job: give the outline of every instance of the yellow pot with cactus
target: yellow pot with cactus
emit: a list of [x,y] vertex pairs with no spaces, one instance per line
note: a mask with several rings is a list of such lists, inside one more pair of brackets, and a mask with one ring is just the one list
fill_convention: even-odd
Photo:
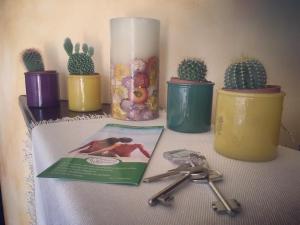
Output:
[[266,72],[262,63],[255,59],[251,58],[242,58],[228,67],[225,73],[225,88],[218,91],[216,108],[215,129],[215,136],[214,145],[217,152],[225,156],[239,160],[250,161],[268,161],[276,158],[279,138],[284,95],[279,86],[270,85],[266,85]]
[[73,111],[96,111],[100,109],[101,109],[101,95],[100,91],[101,83],[101,79],[99,74],[93,74],[89,75],[69,75],[68,78],[68,93],[69,109]]
[[75,51],[73,54],[73,45],[70,39],[67,37],[64,43],[64,48],[67,53],[69,57],[68,64],[68,69],[70,73],[68,77],[68,101],[69,109],[73,111],[85,112],[92,111],[96,111],[101,109],[101,78],[99,74],[94,72],[94,64],[92,58],[94,51],[93,47],[89,47],[85,42],[82,46],[82,52],[80,52],[80,45],[78,42],[75,46]]

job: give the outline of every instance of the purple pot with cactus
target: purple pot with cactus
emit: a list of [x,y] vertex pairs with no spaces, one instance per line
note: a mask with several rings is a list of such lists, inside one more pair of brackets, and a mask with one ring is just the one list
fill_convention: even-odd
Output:
[[32,49],[26,49],[22,54],[22,58],[25,65],[28,71],[29,72],[25,72],[25,82],[27,99],[27,103],[29,107],[51,107],[59,105],[59,94],[58,77],[58,73],[52,70],[46,71],[44,70],[44,66],[41,55],[38,50],[30,48]]
[[27,103],[29,107],[48,107],[57,106],[59,103],[58,77],[58,75],[56,71],[41,71],[39,72],[26,72],[25,75],[26,92],[27,98]]

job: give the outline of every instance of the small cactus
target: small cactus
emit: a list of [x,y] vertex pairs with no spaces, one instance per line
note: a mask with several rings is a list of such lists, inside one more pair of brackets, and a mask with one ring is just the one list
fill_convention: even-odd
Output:
[[37,49],[29,48],[31,49],[26,49],[22,54],[22,59],[26,68],[29,72],[42,71],[44,71],[44,66],[41,54],[40,53]]
[[76,43],[74,48],[75,52],[74,54],[73,51],[73,45],[70,39],[71,38],[66,38],[64,44],[64,48],[69,57],[68,64],[68,69],[70,73],[70,74],[79,75],[94,74],[94,64],[92,58],[94,51],[93,47],[88,47],[88,45],[84,43],[82,46],[82,51],[80,54],[80,44]]
[[224,84],[225,88],[230,89],[251,89],[264,88],[266,87],[267,77],[265,69],[262,63],[258,60],[253,58],[243,57],[236,61],[238,62],[233,63],[226,69],[225,74]]
[[207,68],[203,60],[197,59],[185,59],[179,64],[178,69],[178,75],[180,79],[185,80],[202,81],[206,81],[205,77],[206,77],[207,72]]

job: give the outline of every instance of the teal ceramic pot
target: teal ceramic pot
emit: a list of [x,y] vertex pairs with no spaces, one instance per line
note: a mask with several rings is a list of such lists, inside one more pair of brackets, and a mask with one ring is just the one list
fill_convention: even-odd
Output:
[[206,132],[210,130],[211,124],[211,115],[212,107],[213,89],[214,83],[210,82],[200,83],[176,83],[172,82],[168,82],[167,109],[167,127],[172,130],[187,133],[197,133]]

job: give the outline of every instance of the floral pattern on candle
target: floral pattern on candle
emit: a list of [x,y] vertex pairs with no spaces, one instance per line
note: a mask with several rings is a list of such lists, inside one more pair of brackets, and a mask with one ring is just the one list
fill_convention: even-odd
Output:
[[124,64],[117,64],[113,65],[112,70],[113,75],[111,79],[112,87],[112,116],[115,118],[125,120],[150,120],[158,117],[158,57],[151,57],[146,60],[137,58],[131,61],[128,65]]
[[120,81],[123,77],[131,75],[130,74],[130,68],[126,65],[121,64],[117,64],[114,68],[114,78],[115,80]]

